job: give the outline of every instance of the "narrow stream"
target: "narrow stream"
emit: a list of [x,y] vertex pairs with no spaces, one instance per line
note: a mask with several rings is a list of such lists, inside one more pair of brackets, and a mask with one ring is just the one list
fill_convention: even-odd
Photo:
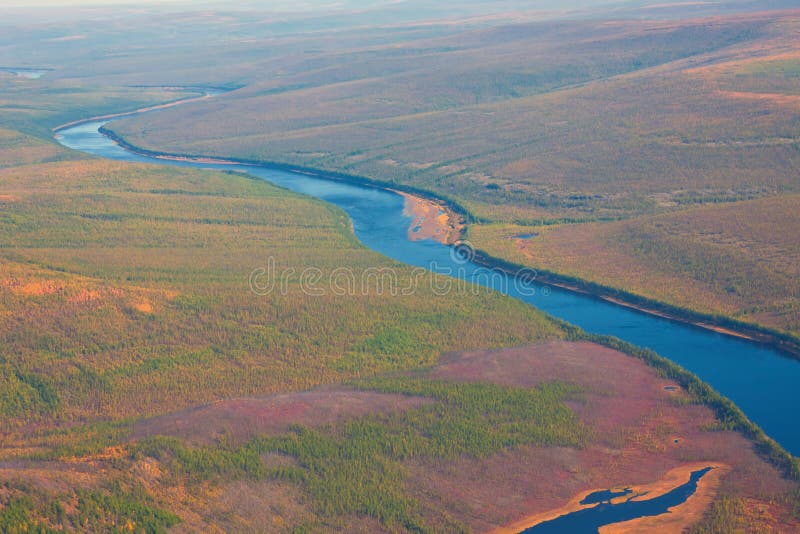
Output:
[[487,286],[519,299],[594,334],[612,335],[639,346],[647,347],[691,371],[734,402],[769,435],[795,455],[800,454],[800,426],[794,423],[793,410],[800,400],[800,361],[789,358],[767,346],[651,315],[575,292],[524,281],[480,266],[463,257],[453,248],[430,240],[410,241],[406,234],[412,219],[403,214],[404,198],[390,191],[350,184],[321,177],[272,169],[264,166],[224,165],[164,160],[134,154],[122,148],[97,131],[109,121],[95,121],[60,130],[55,137],[67,147],[110,159],[245,172],[291,190],[324,200],[342,208],[351,217],[356,235],[365,245],[395,260]]

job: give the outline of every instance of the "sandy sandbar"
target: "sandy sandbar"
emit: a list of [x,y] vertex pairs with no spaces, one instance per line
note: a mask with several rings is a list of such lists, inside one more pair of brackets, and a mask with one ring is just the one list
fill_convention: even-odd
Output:
[[404,215],[412,217],[412,222],[408,230],[408,238],[412,241],[431,239],[444,244],[452,244],[459,240],[463,231],[464,225],[460,217],[442,203],[404,192],[400,191],[394,191],[405,198]]

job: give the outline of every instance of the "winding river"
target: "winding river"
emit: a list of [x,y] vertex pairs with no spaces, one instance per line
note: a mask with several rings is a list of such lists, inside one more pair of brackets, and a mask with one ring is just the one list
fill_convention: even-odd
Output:
[[512,296],[592,333],[615,336],[636,345],[650,348],[691,371],[733,401],[770,436],[795,455],[800,455],[800,425],[795,424],[792,412],[800,399],[800,361],[789,358],[767,346],[651,315],[582,294],[533,282],[529,283],[495,271],[491,271],[460,256],[453,248],[431,240],[411,241],[406,233],[412,219],[403,214],[404,198],[391,191],[346,183],[321,177],[258,166],[165,160],[135,154],[124,149],[101,134],[98,129],[109,121],[86,122],[63,129],[56,133],[57,140],[67,147],[109,159],[245,172],[296,192],[322,199],[343,209],[351,218],[356,235],[365,245],[395,260],[487,286]]

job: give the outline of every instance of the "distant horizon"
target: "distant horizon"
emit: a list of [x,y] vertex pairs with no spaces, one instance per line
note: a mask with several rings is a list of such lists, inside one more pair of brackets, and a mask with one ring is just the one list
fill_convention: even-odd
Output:
[[[343,7],[350,2],[323,1],[312,1],[301,2],[281,1],[271,2],[265,6],[251,0],[235,0],[231,1],[219,0],[95,0],[11,0],[4,3],[4,7],[24,8],[31,7],[100,7],[110,5],[143,6],[167,4],[173,5],[182,4],[193,6],[206,6],[210,5],[231,7],[235,5],[247,5],[251,7],[257,6],[265,10],[305,10],[313,7],[324,8],[332,8]],[[405,0],[387,1],[386,4],[401,3]],[[364,2],[373,5],[380,2]]]
[[[236,0],[232,1],[216,0],[94,0],[10,0],[3,7],[16,9],[50,7],[103,7],[111,5],[137,7],[148,7],[162,5],[182,5],[197,7],[205,7],[209,6],[220,7],[233,7],[237,5],[246,5],[253,6],[254,3],[248,0]],[[294,11],[308,9],[313,2],[279,2],[272,2],[267,6],[262,7],[266,10],[290,10]],[[334,7],[342,5],[338,2],[324,2],[318,7]]]
[[[23,10],[28,9],[51,8],[96,8],[116,6],[145,7],[150,7],[160,5],[177,5],[184,4],[188,5],[194,3],[188,0],[145,0],[141,1],[125,0],[29,0],[25,1],[21,0],[11,0],[0,7],[0,12],[3,9]],[[203,1],[204,6],[209,4]]]
[[[206,8],[211,7],[228,9],[242,7],[262,11],[301,12],[316,10],[327,11],[343,9],[365,9],[395,6],[399,4],[414,4],[414,0],[309,0],[301,1],[281,0],[271,1],[266,5],[254,0],[74,0],[9,0],[1,7],[18,9],[52,7],[94,8],[111,6],[144,7],[184,5],[188,7]],[[508,9],[511,5],[515,8],[552,9],[555,2],[551,0],[501,0],[495,3],[488,0],[473,0],[464,2],[464,7],[474,4],[496,4],[498,10]],[[620,3],[626,3],[625,0],[575,0],[558,6],[569,9]]]

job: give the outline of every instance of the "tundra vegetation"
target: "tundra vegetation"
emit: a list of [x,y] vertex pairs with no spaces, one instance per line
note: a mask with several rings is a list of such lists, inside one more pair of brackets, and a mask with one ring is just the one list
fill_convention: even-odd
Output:
[[[532,308],[499,295],[473,292],[436,296],[429,279],[364,248],[353,235],[343,211],[241,175],[104,161],[69,152],[48,139],[5,129],[3,138],[4,168],[0,169],[0,266],[0,381],[4,482],[3,531],[22,531],[27,527],[105,530],[133,525],[138,530],[159,531],[178,522],[166,502],[157,507],[138,479],[124,476],[125,455],[146,449],[147,442],[125,452],[134,421],[217,400],[302,390],[388,371],[431,365],[442,351],[525,344],[563,336],[561,328]],[[486,390],[452,416],[461,429],[435,427],[439,412],[424,411],[398,422],[367,421],[412,433],[410,447],[420,450],[423,431],[439,440],[446,456],[465,450],[483,454],[515,443],[542,440],[570,444],[579,439],[569,411],[552,392],[509,392],[509,403],[532,402],[529,412],[507,422],[509,435],[493,434],[491,443],[471,443],[465,432],[502,423],[503,414],[486,411],[480,419],[476,403],[487,402]],[[288,278],[288,284],[265,296],[250,290],[251,271],[268,266],[269,258],[275,258],[274,270],[318,268],[324,277],[345,265],[359,281],[367,269],[386,268],[396,274],[398,287],[415,287],[409,294],[393,296],[373,283],[343,295],[329,291],[313,298],[304,292],[299,277]],[[26,482],[26,474],[75,457],[93,463],[97,457],[113,459],[107,478],[98,467],[92,475],[103,483],[80,484],[78,473],[60,481]],[[366,512],[351,502],[339,511],[387,514],[394,502],[391,494]],[[227,450],[220,444],[198,460],[201,469],[227,470],[202,465],[238,462],[216,458]],[[308,490],[320,496],[336,482],[323,477]],[[553,429],[529,432],[533,421],[547,422]],[[37,119],[46,125],[63,118],[42,112]],[[322,458],[338,470],[346,461]]]
[[[579,277],[688,310],[734,318],[794,336],[798,333],[798,286],[792,270],[800,245],[795,220],[776,225],[775,205],[785,212],[799,187],[798,117],[800,46],[796,35],[800,20],[796,11],[739,14],[706,19],[533,22],[466,30],[452,35],[371,46],[366,50],[328,49],[317,57],[284,57],[280,76],[257,81],[210,104],[200,104],[114,123],[112,130],[134,145],[159,151],[234,157],[334,171],[429,192],[458,204],[472,221],[469,239],[479,248],[508,260]],[[544,239],[527,255],[502,240],[557,225],[559,238]],[[744,237],[736,225],[713,224],[686,232],[699,218],[710,219],[724,212],[726,221],[749,220]],[[618,274],[633,262],[641,275],[627,280]],[[608,270],[591,262],[598,250],[613,267]],[[660,224],[659,231],[635,234],[635,228]],[[676,249],[676,243],[693,239],[692,251]],[[723,212],[694,209],[724,203]],[[623,219],[628,225],[603,225]],[[750,202],[762,198],[785,200]]]
[[[564,501],[578,490],[657,479],[667,465],[721,459],[736,465],[696,532],[795,528],[798,520],[797,463],[711,388],[657,356],[605,338],[584,344],[588,336],[521,303],[492,293],[434,295],[431,280],[362,247],[339,209],[237,174],[104,161],[65,150],[52,141],[52,127],[86,117],[126,111],[228,88],[223,96],[114,123],[112,129],[130,142],[154,150],[269,161],[336,171],[427,191],[463,205],[474,220],[468,237],[500,257],[549,268],[608,282],[615,271],[593,272],[557,249],[559,232],[595,232],[610,265],[630,259],[660,275],[625,279],[627,289],[668,301],[679,297],[663,288],[672,280],[695,280],[698,295],[678,305],[743,317],[786,330],[796,329],[796,232],[769,233],[778,218],[792,229],[797,167],[795,13],[766,13],[683,21],[541,21],[542,14],[516,11],[486,16],[488,3],[472,2],[454,9],[343,12],[323,17],[209,11],[166,17],[153,7],[122,14],[97,8],[93,20],[61,14],[10,13],[1,23],[0,62],[53,68],[37,80],[0,72],[0,532],[95,531],[320,531],[481,531]],[[309,296],[294,277],[284,290],[260,296],[249,288],[249,276],[274,258],[277,271],[319,268],[323,278],[344,265],[358,277],[370,268],[391,268],[403,287],[415,280],[416,292],[390,297],[377,291]],[[538,232],[548,247],[532,254],[509,234]],[[462,350],[529,347],[463,357]],[[685,450],[668,445],[674,432],[687,435]],[[665,397],[664,381],[679,383],[681,393]],[[374,26],[391,14],[403,24]]]

